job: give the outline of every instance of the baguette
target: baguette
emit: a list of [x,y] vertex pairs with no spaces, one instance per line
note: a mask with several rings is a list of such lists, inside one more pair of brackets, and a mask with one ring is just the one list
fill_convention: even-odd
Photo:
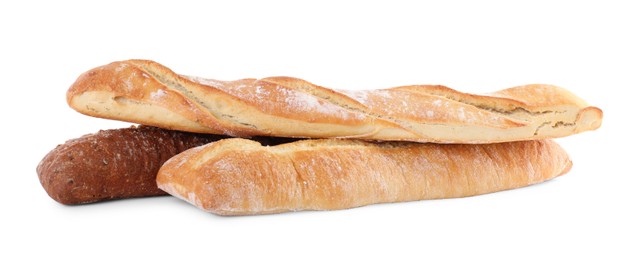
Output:
[[350,138],[445,143],[489,143],[562,137],[597,128],[601,125],[602,112],[566,90],[555,86],[538,84],[522,86],[499,91],[489,95],[478,95],[463,93],[443,86],[423,85],[406,86],[380,90],[354,91],[338,91],[318,86],[298,78],[276,77],[223,81],[178,75],[160,64],[145,60],[128,60],[101,66],[82,74],[67,92],[67,102],[73,109],[87,115],[191,132],[231,135],[241,137],[258,135],[271,136],[324,138]]
[[[75,139],[70,140],[49,152],[38,165],[36,170],[41,184],[50,197],[62,204],[82,204],[114,199],[166,195],[166,193],[156,187],[156,175],[161,165],[171,157],[187,149],[225,138],[227,136],[196,134],[165,130],[153,127],[142,126],[122,129],[104,130]],[[285,139],[259,138],[258,141],[267,144],[285,143]]]
[[221,215],[246,215],[276,213],[289,211],[346,209],[370,204],[448,198],[465,197],[521,187],[545,181],[566,173],[572,165],[565,151],[552,140],[544,140],[475,145],[457,144],[427,144],[400,142],[373,143],[355,140],[308,140],[268,147],[261,146],[258,142],[241,139],[227,139],[194,148],[173,157],[162,166],[157,176],[157,183],[159,188],[206,211]]

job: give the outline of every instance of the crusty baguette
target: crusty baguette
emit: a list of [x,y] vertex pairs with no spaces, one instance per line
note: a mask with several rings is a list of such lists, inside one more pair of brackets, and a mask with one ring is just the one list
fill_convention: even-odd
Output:
[[461,197],[476,195],[521,187],[551,179],[567,172],[571,168],[571,163],[565,151],[551,140],[544,140],[472,145],[464,144],[428,144],[397,142],[372,143],[363,141],[327,139],[300,141],[276,146],[266,147],[252,141],[241,139],[227,139],[188,150],[167,161],[158,172],[157,181],[159,188],[206,211],[222,215],[245,215],[307,210],[327,210],[344,209],[378,203]]
[[352,91],[338,91],[318,86],[297,78],[277,77],[224,81],[182,76],[155,62],[143,60],[128,60],[101,66],[82,74],[67,92],[67,101],[71,107],[80,112],[89,115],[193,132],[245,136],[261,135],[275,136],[327,138],[331,137],[447,143],[488,143],[561,137],[598,128],[601,124],[602,110],[591,106],[568,91],[555,86],[535,84],[506,89],[489,95],[477,95],[464,93],[442,86],[422,85],[398,87],[384,90]]
[[[187,149],[225,138],[227,136],[198,134],[166,130],[153,127],[142,126],[122,129],[104,130],[75,139],[70,140],[49,152],[41,161],[36,169],[40,182],[50,197],[62,204],[79,204],[116,199],[162,195],[166,194],[156,186],[156,175],[161,165],[171,157]],[[256,138],[262,144],[279,144],[287,141],[279,138]]]

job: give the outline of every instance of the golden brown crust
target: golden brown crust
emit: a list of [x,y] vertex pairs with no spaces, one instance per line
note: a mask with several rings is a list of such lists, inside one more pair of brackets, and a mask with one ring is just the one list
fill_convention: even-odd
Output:
[[473,145],[445,144],[424,144],[401,142],[374,143],[348,140],[306,140],[266,148],[255,142],[242,139],[227,139],[215,143],[188,150],[167,161],[157,175],[158,186],[170,194],[183,199],[206,211],[222,215],[245,215],[307,210],[330,210],[351,208],[370,204],[470,196],[521,187],[545,181],[565,173],[571,168],[571,163],[565,151],[552,141],[545,140]]
[[356,91],[339,91],[318,86],[304,80],[288,77],[277,77],[224,81],[182,76],[155,62],[143,60],[129,60],[109,64],[89,71],[80,76],[67,92],[67,102],[77,111],[89,115],[193,132],[247,136],[257,135],[326,138],[356,138],[374,140],[391,140],[446,143],[488,143],[561,137],[599,128],[602,118],[602,110],[591,106],[567,90],[549,85],[534,84],[502,90],[488,95],[479,95],[464,93],[442,86],[417,85],[378,90]]

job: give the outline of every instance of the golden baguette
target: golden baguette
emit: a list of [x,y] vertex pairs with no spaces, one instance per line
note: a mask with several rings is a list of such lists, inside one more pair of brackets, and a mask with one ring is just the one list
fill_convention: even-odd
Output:
[[223,81],[178,75],[160,64],[145,60],[128,60],[101,66],[82,74],[67,92],[67,101],[73,109],[88,115],[192,132],[244,136],[262,135],[267,136],[328,138],[355,138],[373,140],[391,140],[445,143],[489,143],[562,137],[597,128],[601,125],[602,110],[591,106],[565,89],[549,85],[528,85],[503,90],[487,95],[477,95],[460,92],[443,86],[423,85],[406,86],[380,90],[352,91],[339,91],[318,86],[297,78],[277,77]]
[[390,142],[374,143],[352,140],[321,139],[300,141],[274,146],[262,146],[257,142],[235,138],[220,141],[188,150],[168,160],[161,168],[157,176],[157,183],[159,188],[206,211],[221,215],[248,215],[307,210],[330,210],[343,209],[379,203],[462,197],[488,193],[521,187],[545,181],[566,173],[572,165],[565,151],[552,140],[544,140],[475,145],[457,144],[427,144],[403,142]]

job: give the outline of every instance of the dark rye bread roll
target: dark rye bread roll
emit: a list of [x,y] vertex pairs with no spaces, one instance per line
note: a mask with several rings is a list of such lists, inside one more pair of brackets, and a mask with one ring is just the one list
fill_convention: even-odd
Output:
[[[184,150],[226,138],[226,136],[188,133],[168,130],[146,126],[120,129],[104,130],[75,139],[70,140],[63,144],[59,145],[45,156],[36,168],[40,182],[50,197],[62,204],[81,204],[116,199],[163,195],[167,194],[156,187],[156,175],[159,169],[165,161]],[[254,138],[265,146],[287,142],[291,139],[277,138]]]
[[165,195],[166,193],[157,188],[155,178],[158,170],[164,162],[173,156],[187,149],[225,138],[220,135],[212,135],[194,134],[176,131],[165,130],[153,127],[142,126],[120,129],[104,130],[75,139],[70,140],[50,151],[42,160],[37,167],[37,171],[40,182],[50,197],[62,204],[78,204],[124,198]]

